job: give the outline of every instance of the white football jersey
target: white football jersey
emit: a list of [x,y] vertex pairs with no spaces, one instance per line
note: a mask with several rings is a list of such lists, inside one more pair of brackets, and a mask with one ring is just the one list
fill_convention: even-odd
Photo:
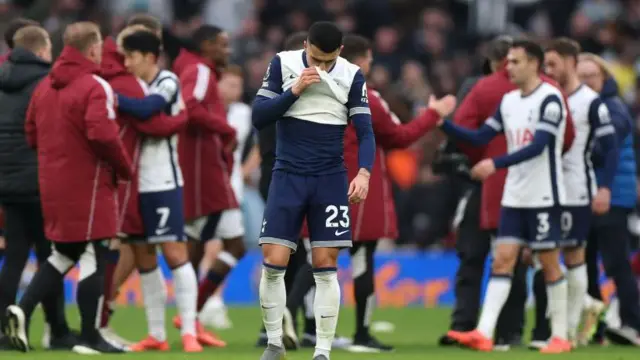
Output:
[[582,85],[568,97],[568,106],[572,115],[575,132],[575,137],[571,148],[563,157],[563,168],[566,196],[566,206],[585,206],[590,204],[591,200],[597,189],[597,183],[591,159],[591,154],[594,139],[600,136],[614,133],[614,129],[611,123],[609,112],[605,104],[601,102],[598,93],[584,85]]
[[230,125],[236,130],[237,146],[233,155],[234,159],[234,163],[231,176],[231,184],[238,202],[241,202],[243,197],[244,183],[242,172],[242,157],[247,141],[252,134],[251,108],[249,105],[238,102],[230,105],[228,111],[227,118]]
[[540,130],[548,132],[554,135],[554,141],[550,146],[546,146],[541,154],[530,159],[509,167],[501,204],[506,207],[519,208],[541,208],[564,204],[566,198],[562,168],[562,151],[567,112],[560,90],[550,84],[542,82],[530,95],[522,96],[520,89],[514,90],[504,95],[495,116],[487,120],[486,124],[492,126],[495,130],[504,132],[507,142],[508,153],[513,153],[528,145],[533,140],[535,132]]
[[[139,164],[139,193],[166,191],[183,186],[183,179],[178,160],[177,146],[178,136],[175,134],[165,138],[159,138],[147,136],[143,138],[140,149]],[[179,81],[175,74],[166,70],[161,70],[156,77],[148,86],[140,80],[141,84],[147,95],[157,94],[162,96],[167,102],[165,113],[169,115],[176,115],[185,107],[181,95]]]

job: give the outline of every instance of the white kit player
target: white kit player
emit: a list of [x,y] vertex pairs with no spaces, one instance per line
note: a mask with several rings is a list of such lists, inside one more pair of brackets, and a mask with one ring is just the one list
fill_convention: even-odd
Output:
[[[595,308],[601,311],[605,308],[600,301],[591,299],[587,294],[588,280],[585,262],[585,246],[590,227],[592,213],[603,214],[609,210],[611,193],[610,188],[617,168],[618,158],[616,147],[615,131],[606,105],[601,102],[598,93],[580,82],[576,70],[578,58],[581,51],[579,44],[569,38],[558,38],[548,44],[545,54],[545,72],[558,82],[568,96],[568,104],[574,121],[575,131],[575,138],[571,148],[563,157],[563,165],[566,193],[566,205],[562,213],[561,222],[563,232],[564,260],[567,270],[566,274],[568,285],[568,302],[573,305],[569,308],[568,321],[569,339],[576,340],[584,299],[587,299],[588,309]],[[595,172],[591,160],[591,153],[596,140],[605,154],[605,175],[600,184],[596,182]]]
[[459,127],[450,122],[443,122],[442,129],[453,137],[478,145],[486,144],[499,133],[504,133],[507,141],[508,154],[496,158],[482,160],[472,170],[472,176],[483,181],[499,168],[509,168],[502,200],[502,205],[491,275],[484,300],[482,313],[477,329],[469,332],[450,331],[448,335],[465,346],[482,351],[491,351],[493,347],[493,336],[497,320],[510,292],[513,271],[522,245],[528,246],[537,253],[543,269],[550,298],[549,305],[553,335],[548,345],[540,351],[547,353],[560,353],[570,351],[572,347],[567,339],[567,284],[560,265],[559,246],[562,236],[560,223],[561,209],[566,197],[562,168],[562,152],[567,114],[561,91],[553,85],[543,82],[538,73],[544,61],[544,52],[537,43],[527,40],[515,41],[507,56],[507,70],[511,80],[518,88],[504,95],[494,117],[489,119],[477,130],[470,130]]
[[[144,137],[141,143],[138,157],[139,176],[138,180],[139,206],[145,234],[138,238],[130,236],[133,246],[136,264],[140,275],[149,332],[148,337],[129,348],[133,351],[159,350],[164,351],[169,349],[165,323],[165,310],[167,299],[167,290],[163,274],[157,263],[156,246],[160,246],[174,279],[177,309],[182,319],[182,337],[183,347],[186,352],[199,352],[203,350],[196,337],[196,322],[197,278],[189,257],[184,227],[183,180],[177,153],[177,133],[166,137]],[[124,63],[128,70],[139,78],[148,95],[143,99],[134,99],[118,96],[119,110],[137,117],[142,121],[156,113],[162,113],[172,117],[182,116],[186,119],[185,107],[181,97],[179,81],[176,75],[169,71],[159,69],[157,61],[161,48],[161,40],[154,33],[143,30],[120,36],[118,42],[125,59]]]

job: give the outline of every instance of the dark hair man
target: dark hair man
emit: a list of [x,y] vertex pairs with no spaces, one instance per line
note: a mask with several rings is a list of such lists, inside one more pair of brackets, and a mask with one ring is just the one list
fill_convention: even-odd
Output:
[[106,242],[115,237],[118,228],[116,191],[119,179],[130,180],[132,173],[131,164],[120,138],[116,118],[114,94],[108,83],[97,75],[102,58],[102,40],[98,26],[87,21],[68,25],[63,37],[65,46],[48,77],[39,84],[34,93],[27,114],[26,128],[27,140],[38,151],[38,173],[46,236],[55,243],[53,253],[39,269],[17,306],[11,306],[7,309],[13,345],[26,352],[30,350],[27,330],[33,311],[38,303],[57,288],[49,285],[61,282],[66,273],[77,263],[80,267],[77,301],[81,317],[81,344],[72,350],[86,354],[123,352],[111,345],[100,335],[96,322],[101,310]]
[[[173,66],[174,72],[179,76],[183,89],[183,95],[188,115],[188,129],[181,132],[179,136],[179,158],[184,178],[185,215],[187,222],[186,232],[191,240],[200,241],[196,246],[197,251],[191,254],[194,266],[198,266],[205,242],[218,236],[223,242],[223,249],[218,255],[211,268],[200,283],[198,291],[197,312],[201,311],[209,298],[219,287],[227,276],[242,258],[246,252],[243,240],[244,230],[241,211],[233,190],[230,177],[233,166],[233,153],[237,143],[235,129],[229,125],[224,105],[218,90],[219,69],[224,68],[228,63],[231,52],[228,34],[215,26],[203,25],[192,35],[193,49],[182,49]],[[225,346],[224,342],[216,339],[199,325],[199,340],[215,346]],[[174,324],[179,324],[179,318],[175,318]]]

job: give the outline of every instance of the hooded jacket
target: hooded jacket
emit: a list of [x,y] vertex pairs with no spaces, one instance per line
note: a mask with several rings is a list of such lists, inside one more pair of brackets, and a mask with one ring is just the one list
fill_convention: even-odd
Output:
[[132,174],[131,163],[118,134],[119,130],[114,107],[114,95],[108,83],[97,75],[99,67],[74,48],[65,47],[49,75],[36,88],[28,110],[25,128],[29,144],[37,149],[40,191],[46,236],[54,242],[80,242],[113,238],[117,232],[117,193],[118,179],[129,180]]
[[0,126],[0,202],[39,202],[38,193],[37,152],[28,145],[25,133],[25,119],[31,96],[37,85],[48,73],[50,69],[50,63],[46,62],[27,49],[18,47],[13,50],[7,61],[0,66]]
[[233,165],[233,151],[225,150],[229,141],[235,141],[235,129],[228,124],[223,103],[218,92],[218,81],[215,66],[199,55],[183,49],[174,63],[174,73],[179,76],[182,87],[182,92],[188,115],[187,127],[179,133],[178,150],[184,181],[185,218],[189,221],[228,209],[239,207],[230,183],[230,176]]
[[[636,163],[633,142],[633,120],[627,107],[619,96],[619,90],[616,81],[612,78],[608,78],[605,82],[600,94],[602,102],[607,106],[613,124],[616,132],[616,138],[618,146],[619,158],[618,165],[611,188],[611,205],[630,209],[636,206],[637,193],[636,184]],[[598,182],[600,182],[604,174],[603,163],[603,155],[598,147],[594,151],[594,165]]]
[[[132,160],[133,174],[131,181],[120,183],[118,194],[119,204],[119,227],[121,232],[128,235],[140,235],[144,233],[138,198],[138,168],[141,144],[145,136],[158,137],[167,137],[176,133],[185,126],[187,120],[186,111],[176,116],[169,116],[161,112],[145,120],[141,120],[119,111],[117,117],[120,128],[120,136],[127,152]],[[133,98],[141,98],[145,96],[145,89],[138,78],[127,71],[124,65],[124,58],[117,50],[117,46],[113,38],[109,37],[104,40],[103,56],[100,73],[103,78],[108,81],[114,92]]]

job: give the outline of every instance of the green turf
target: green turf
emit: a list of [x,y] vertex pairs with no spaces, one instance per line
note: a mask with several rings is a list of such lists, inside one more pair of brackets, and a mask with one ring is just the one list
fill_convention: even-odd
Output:
[[[378,359],[383,360],[443,359],[452,360],[477,359],[508,359],[525,360],[556,355],[544,355],[524,349],[513,350],[505,353],[478,353],[457,348],[439,348],[436,343],[438,336],[442,334],[448,323],[450,309],[404,308],[402,309],[380,309],[375,316],[376,320],[392,322],[396,329],[391,333],[383,333],[377,334],[381,340],[397,347],[396,352],[389,354],[352,354],[336,349],[332,354],[332,360]],[[226,349],[209,349],[201,354],[184,354],[180,352],[179,332],[172,328],[169,333],[172,343],[172,351],[167,353],[141,353],[120,355],[100,356],[101,359],[120,358],[133,358],[137,360],[168,359],[187,359],[258,360],[262,351],[254,346],[260,323],[259,308],[238,308],[230,310],[230,317],[234,325],[233,329],[220,332],[219,335],[229,343]],[[570,354],[559,355],[562,359],[605,360],[640,359],[640,350],[636,348],[622,347],[591,347],[580,349]],[[139,339],[144,337],[146,328],[143,310],[135,308],[119,308],[111,325],[124,337],[130,339]],[[1,353],[0,359],[10,359],[21,357],[32,359],[58,360],[79,358],[83,356],[60,352],[44,352],[39,350],[24,355],[17,353]],[[345,335],[353,334],[353,310],[345,309],[341,313],[338,333]],[[42,321],[39,315],[34,317],[31,338],[37,347],[39,343]],[[311,359],[312,353],[310,349],[287,353],[287,360]],[[77,311],[69,310],[71,324],[77,324]]]

